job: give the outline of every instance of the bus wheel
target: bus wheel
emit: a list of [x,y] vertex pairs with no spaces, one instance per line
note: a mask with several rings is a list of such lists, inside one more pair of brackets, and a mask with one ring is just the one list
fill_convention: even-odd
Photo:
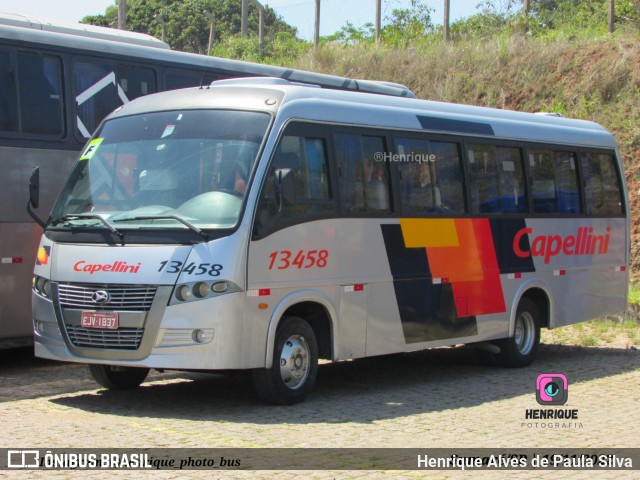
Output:
[[96,382],[107,389],[120,390],[126,390],[138,387],[146,378],[149,372],[149,368],[121,367],[107,365],[89,364],[90,372]]
[[503,366],[510,367],[522,367],[527,366],[532,363],[537,352],[540,340],[540,319],[538,309],[535,302],[527,298],[523,298],[520,302],[516,314],[514,336],[506,339],[501,340],[497,343],[501,350],[498,356],[498,360]]
[[276,334],[272,367],[268,369],[257,369],[253,371],[253,380],[258,396],[263,400],[270,403],[282,405],[291,405],[303,401],[314,386],[317,374],[318,362],[318,350],[316,338],[312,329],[306,321],[298,317],[289,316],[283,318]]

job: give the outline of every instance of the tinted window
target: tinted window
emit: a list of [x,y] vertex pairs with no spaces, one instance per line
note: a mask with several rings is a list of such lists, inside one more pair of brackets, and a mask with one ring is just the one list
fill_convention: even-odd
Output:
[[423,139],[401,138],[396,139],[397,159],[396,163],[399,173],[400,197],[403,214],[416,214],[437,212],[448,213],[465,213],[461,171],[460,166],[459,145],[455,143],[434,141]]
[[21,53],[17,54],[17,63],[9,52],[0,52],[0,130],[18,132],[61,136],[64,132],[63,121],[63,101],[61,85],[61,62],[59,58],[50,56]]
[[390,209],[389,183],[386,163],[379,157],[386,151],[384,137],[353,134],[336,134],[335,138],[336,148],[336,156],[339,172],[339,184],[341,203],[343,212],[347,214],[378,213],[388,213]]
[[20,109],[22,131],[26,133],[61,135],[63,131],[62,113],[61,72],[60,60],[54,57],[26,54],[18,54],[18,61]]
[[334,210],[334,205],[329,178],[326,141],[324,137],[285,134],[279,144],[269,169],[261,195],[256,223],[257,233],[261,234],[268,229],[277,228],[278,225],[290,224],[325,216]]
[[129,101],[138,97],[152,93],[157,91],[155,75],[154,70],[147,68],[142,68],[126,66],[122,66],[118,68],[119,78],[119,84]]
[[483,144],[469,144],[467,148],[467,166],[469,185],[471,212],[476,213],[514,213],[525,212],[527,208],[524,189],[522,161],[519,149]]
[[166,90],[171,90],[204,85],[208,85],[212,82],[221,78],[229,78],[230,76],[215,75],[209,74],[199,74],[185,71],[175,70],[170,70],[165,73],[164,77]]
[[15,65],[13,61],[13,56],[8,52],[0,51],[0,130],[5,131],[12,131],[14,132],[18,130],[18,119],[17,94],[15,76]]
[[575,153],[563,152],[539,149],[528,151],[529,166],[532,179],[532,190],[534,213],[560,213],[567,214],[580,213],[580,200],[578,188]]
[[123,92],[119,92],[116,83],[116,77],[112,66],[89,63],[76,63],[73,74],[74,80],[74,92],[77,104],[77,129],[81,136],[88,138],[104,117],[127,100]]
[[624,213],[623,209],[622,190],[617,172],[615,157],[611,155],[603,154],[582,153],[580,157],[580,166],[585,186],[584,195],[585,193],[586,213],[598,215],[619,215]]

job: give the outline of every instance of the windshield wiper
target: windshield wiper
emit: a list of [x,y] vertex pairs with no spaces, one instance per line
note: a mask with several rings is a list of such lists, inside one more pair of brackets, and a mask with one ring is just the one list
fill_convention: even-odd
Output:
[[80,214],[67,214],[51,222],[51,225],[54,226],[65,221],[76,219],[98,219],[106,228],[120,239],[122,245],[125,246],[124,238],[124,234],[119,231],[100,214],[88,213],[82,213]]
[[161,214],[159,215],[138,215],[130,217],[127,217],[115,220],[113,220],[119,222],[126,221],[145,220],[168,219],[172,219],[177,221],[181,223],[186,226],[195,233],[202,237],[203,241],[208,241],[209,237],[208,233],[204,231],[179,215],[173,214]]

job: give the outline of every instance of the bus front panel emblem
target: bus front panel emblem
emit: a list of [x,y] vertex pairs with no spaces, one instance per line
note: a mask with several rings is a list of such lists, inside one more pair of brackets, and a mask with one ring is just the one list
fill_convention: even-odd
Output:
[[92,295],[92,301],[97,304],[104,304],[108,302],[110,298],[108,292],[100,290],[101,291],[95,291]]

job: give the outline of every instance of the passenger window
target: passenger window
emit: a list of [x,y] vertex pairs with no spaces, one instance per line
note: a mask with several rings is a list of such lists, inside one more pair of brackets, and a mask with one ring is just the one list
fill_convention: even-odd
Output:
[[339,172],[339,187],[343,213],[348,214],[387,214],[390,210],[390,200],[387,167],[383,156],[386,150],[384,137],[353,134],[335,134],[336,156]]
[[138,97],[157,92],[155,73],[151,68],[142,68],[125,66],[121,66],[118,68],[119,78],[119,84],[129,101]]
[[60,136],[64,133],[62,83],[61,78],[61,60],[56,57],[26,53],[18,53],[17,57],[8,52],[0,52],[0,130],[5,131]]
[[334,202],[332,198],[327,158],[326,142],[324,138],[316,138],[312,136],[285,135],[282,138],[270,166],[260,198],[256,223],[256,233],[261,235],[266,231],[281,225],[290,224],[326,216],[334,211]]
[[524,192],[523,171],[520,150],[516,148],[502,147],[484,144],[470,144],[467,148],[467,167],[468,173],[471,209],[472,213],[519,213],[528,211]]
[[27,133],[54,135],[62,136],[63,131],[63,118],[61,70],[60,60],[54,57],[20,53],[18,57],[18,67],[21,126],[22,132]]
[[581,212],[577,178],[575,153],[538,149],[540,150],[528,150],[529,165],[532,178],[532,192],[534,209],[534,213],[551,213],[576,214]]
[[459,145],[455,143],[430,141],[421,139],[399,138],[396,142],[397,158],[394,162],[397,166],[399,174],[400,200],[403,214],[419,214],[439,212],[454,213],[464,213],[465,209],[460,164]]
[[582,153],[580,156],[580,165],[581,171],[584,181],[585,189],[586,213],[596,215],[620,215],[624,213],[623,209],[622,190],[617,172],[615,157],[611,155],[603,154]]
[[116,85],[115,73],[111,66],[82,62],[75,64],[73,75],[74,81],[74,93],[77,103],[77,131],[83,138],[89,138],[91,134],[105,117],[116,108],[124,103],[127,99],[122,97],[124,92],[120,93]]
[[169,70],[164,74],[164,78],[166,90],[170,90],[211,84],[211,82],[224,78],[230,78],[229,74],[225,76],[209,74],[195,74],[191,72],[176,70]]
[[13,61],[13,56],[8,52],[0,51],[0,130],[14,132],[18,131],[18,117],[17,94],[15,75],[15,65]]

